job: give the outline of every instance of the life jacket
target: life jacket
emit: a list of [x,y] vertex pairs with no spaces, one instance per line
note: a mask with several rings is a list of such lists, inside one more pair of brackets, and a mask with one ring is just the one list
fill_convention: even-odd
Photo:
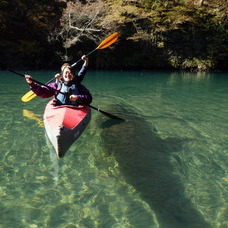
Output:
[[[61,87],[60,92],[62,93],[58,93],[56,96],[56,105],[78,105],[78,102],[76,101],[70,101],[69,98],[70,95],[79,95],[79,92],[77,84],[76,85],[75,81],[65,82],[61,81],[58,83],[58,87]],[[63,93],[65,94],[62,94]]]

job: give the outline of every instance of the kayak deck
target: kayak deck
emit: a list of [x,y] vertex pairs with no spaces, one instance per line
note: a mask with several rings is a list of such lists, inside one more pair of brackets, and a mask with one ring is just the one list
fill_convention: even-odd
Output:
[[49,139],[53,145],[57,154],[60,158],[63,157],[72,144],[76,141],[83,132],[88,124],[91,118],[91,109],[87,106],[83,106],[79,107],[66,105],[64,106],[52,106],[52,99],[47,105],[44,114],[44,123],[46,132]]

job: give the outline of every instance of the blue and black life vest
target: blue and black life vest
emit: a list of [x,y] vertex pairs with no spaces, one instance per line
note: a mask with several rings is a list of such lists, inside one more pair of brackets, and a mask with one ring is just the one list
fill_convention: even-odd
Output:
[[[76,81],[66,82],[61,82],[60,80],[59,84],[61,87],[60,91],[62,92],[62,93],[60,93],[56,96],[57,102],[56,100],[56,105],[78,105],[78,102],[76,101],[70,101],[69,98],[70,95],[79,95],[79,92],[78,87],[75,82]],[[65,94],[61,94],[63,93],[64,93]]]

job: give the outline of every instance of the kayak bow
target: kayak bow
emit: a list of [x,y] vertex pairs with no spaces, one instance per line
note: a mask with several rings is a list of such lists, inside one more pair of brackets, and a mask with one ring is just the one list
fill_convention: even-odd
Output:
[[70,147],[79,137],[83,132],[88,124],[91,118],[91,109],[87,106],[80,106],[78,107],[69,105],[59,106],[53,106],[53,99],[47,105],[45,109],[44,116],[44,124],[47,135],[50,141],[54,147],[58,157],[62,158]]

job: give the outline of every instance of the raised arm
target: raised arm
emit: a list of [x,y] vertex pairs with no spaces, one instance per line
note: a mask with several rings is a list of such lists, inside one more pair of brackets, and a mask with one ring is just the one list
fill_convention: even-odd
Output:
[[89,63],[89,58],[85,55],[84,54],[81,58],[84,62],[81,69],[80,70],[76,76],[77,77],[76,81],[77,79],[77,82],[81,83],[85,76],[87,72]]
[[[55,95],[55,90],[54,89],[58,89],[56,88],[56,84],[55,83],[51,83],[47,85],[52,88],[45,87],[45,86],[42,86],[34,82],[31,79],[33,78],[30,75],[25,75],[25,78],[30,87],[30,88],[38,96],[43,98],[48,98],[54,95]],[[53,89],[50,89],[53,88]]]

